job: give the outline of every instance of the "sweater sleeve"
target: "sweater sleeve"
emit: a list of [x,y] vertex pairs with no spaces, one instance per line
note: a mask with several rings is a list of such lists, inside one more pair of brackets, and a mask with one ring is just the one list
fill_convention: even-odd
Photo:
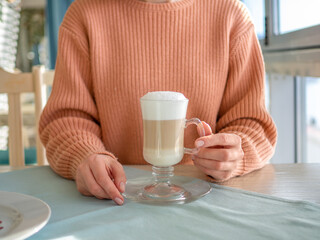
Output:
[[99,123],[99,117],[93,93],[93,86],[90,68],[90,62],[88,44],[85,36],[78,34],[62,25],[59,32],[59,46],[54,81],[51,94],[41,116],[39,129],[40,137],[46,149],[46,153],[48,161],[52,169],[60,175],[66,178],[74,179],[78,165],[89,156],[94,153],[99,153],[114,156],[106,150],[101,139],[101,131]]
[[231,175],[236,176],[243,175],[264,166],[274,153],[277,135],[276,127],[265,106],[265,76],[263,59],[261,50],[253,27],[252,25],[247,28],[246,32],[231,41],[228,78],[224,94],[219,111],[218,120],[216,128],[217,132],[224,133],[231,133],[236,134],[242,138],[242,148],[244,152],[244,158],[238,165],[236,170]]

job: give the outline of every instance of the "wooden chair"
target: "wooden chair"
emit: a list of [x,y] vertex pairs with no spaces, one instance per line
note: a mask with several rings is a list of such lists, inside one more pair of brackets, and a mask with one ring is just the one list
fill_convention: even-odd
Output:
[[23,128],[22,113],[21,94],[26,93],[34,93],[36,131],[36,135],[37,165],[43,165],[46,163],[45,152],[44,148],[41,143],[38,134],[39,119],[43,108],[47,98],[47,88],[45,87],[52,85],[54,75],[54,71],[46,71],[44,66],[34,66],[31,73],[8,72],[0,68],[0,93],[6,93],[8,96],[8,117],[9,137],[8,141],[9,153],[9,161],[10,167],[21,167],[25,166],[24,147],[22,130]]

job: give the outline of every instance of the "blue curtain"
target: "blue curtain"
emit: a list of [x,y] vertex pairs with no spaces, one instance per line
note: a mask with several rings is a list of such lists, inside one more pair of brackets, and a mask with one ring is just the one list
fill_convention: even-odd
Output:
[[54,69],[55,67],[57,53],[57,49],[58,35],[59,27],[67,10],[70,5],[74,0],[47,0],[46,11],[46,17],[47,21],[46,26],[47,31],[46,32],[48,38],[49,50],[49,68]]

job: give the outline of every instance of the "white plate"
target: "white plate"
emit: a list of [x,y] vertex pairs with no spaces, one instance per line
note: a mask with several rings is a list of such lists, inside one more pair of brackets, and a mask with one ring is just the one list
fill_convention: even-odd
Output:
[[10,192],[6,192],[0,191],[0,239],[13,239],[15,240],[20,239],[24,239],[39,231],[42,227],[43,228],[48,221],[50,217],[51,213],[50,207],[46,203],[39,199],[26,195],[18,193]]

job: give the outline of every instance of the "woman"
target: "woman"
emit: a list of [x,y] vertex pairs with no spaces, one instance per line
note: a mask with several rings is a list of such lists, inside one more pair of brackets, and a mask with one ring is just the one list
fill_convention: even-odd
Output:
[[102,199],[110,198],[120,205],[124,204],[121,193],[125,190],[126,177],[121,164],[145,164],[142,155],[142,125],[139,98],[150,91],[173,91],[182,92],[190,101],[187,118],[197,117],[208,123],[206,127],[206,136],[199,138],[196,132],[187,132],[185,139],[188,146],[195,144],[201,150],[191,158],[186,155],[181,164],[193,164],[205,173],[220,181],[242,175],[264,166],[273,154],[276,141],[276,128],[264,105],[264,66],[261,52],[251,19],[242,3],[237,0],[182,0],[171,2],[128,0],[76,0],[70,7],[60,28],[59,37],[59,46],[55,78],[52,92],[40,121],[40,134],[47,151],[47,158],[54,171],[66,178],[75,179],[78,189],[82,194]]

